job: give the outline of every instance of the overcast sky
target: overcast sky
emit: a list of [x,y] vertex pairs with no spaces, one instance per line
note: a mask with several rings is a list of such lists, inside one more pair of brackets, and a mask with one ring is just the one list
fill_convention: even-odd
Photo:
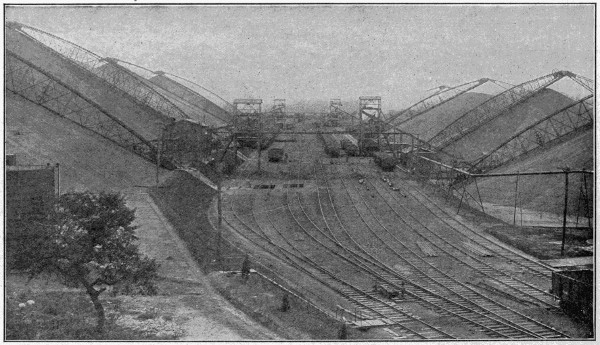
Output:
[[428,5],[346,6],[184,6],[138,7],[129,6],[81,7],[6,7],[6,19],[33,26],[78,44],[102,56],[114,57],[155,70],[162,70],[191,79],[212,89],[228,100],[244,97],[262,98],[269,105],[275,97],[289,100],[342,98],[356,101],[360,95],[381,95],[384,110],[401,108],[417,101],[425,90],[442,85],[455,85],[485,77],[516,84],[559,70],[568,70],[590,78],[594,78],[594,5]]

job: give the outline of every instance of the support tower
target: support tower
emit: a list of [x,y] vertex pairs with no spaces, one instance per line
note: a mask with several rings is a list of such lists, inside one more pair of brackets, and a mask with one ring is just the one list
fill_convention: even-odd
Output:
[[359,151],[361,155],[367,154],[380,148],[380,135],[382,131],[383,120],[381,106],[381,96],[360,96],[359,101],[358,115],[359,121]]
[[330,99],[329,113],[325,125],[327,126],[331,126],[335,127],[339,126],[339,122],[341,117],[342,117],[342,113],[341,109],[342,105],[341,99]]
[[233,103],[235,112],[234,117],[234,126],[236,139],[240,146],[254,146],[258,141],[260,136],[260,132],[262,128],[262,99],[235,99]]

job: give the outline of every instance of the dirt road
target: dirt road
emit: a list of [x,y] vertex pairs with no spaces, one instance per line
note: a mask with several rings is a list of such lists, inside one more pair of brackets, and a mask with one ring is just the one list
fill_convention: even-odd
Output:
[[137,304],[142,308],[158,308],[164,314],[171,314],[174,320],[180,320],[184,334],[179,340],[193,340],[198,341],[217,340],[228,341],[258,339],[279,339],[277,335],[258,324],[236,309],[227,301],[213,290],[195,262],[191,257],[184,244],[176,234],[174,230],[146,192],[142,188],[126,190],[127,203],[129,207],[136,209],[137,234],[140,240],[140,249],[146,254],[156,259],[161,265],[159,272],[160,276],[168,281],[183,282],[186,287],[184,292],[170,295],[169,291],[164,291],[168,296],[146,297],[132,297],[130,302]]

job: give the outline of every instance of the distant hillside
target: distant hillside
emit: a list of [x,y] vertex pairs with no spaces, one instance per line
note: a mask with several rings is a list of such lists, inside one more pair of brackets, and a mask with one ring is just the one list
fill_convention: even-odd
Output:
[[573,102],[573,100],[560,93],[550,89],[544,89],[533,97],[516,106],[509,111],[495,119],[487,123],[465,137],[445,148],[444,151],[462,157],[467,160],[471,161],[490,151],[508,139],[512,136],[533,123],[557,110],[562,108]]
[[473,92],[467,92],[444,104],[406,122],[399,127],[402,130],[417,135],[424,140],[428,140],[464,113],[492,97],[491,95]]
[[[594,131],[590,129],[580,133],[575,133],[563,139],[563,141],[543,150],[533,151],[517,160],[490,172],[497,173],[535,172],[544,171],[556,171],[563,167],[591,170],[594,168]],[[520,198],[523,208],[543,212],[561,213],[564,201],[564,175],[551,176],[547,175],[542,176],[520,177],[519,182],[519,190]],[[478,179],[478,187],[484,201],[500,205],[513,206],[515,198],[514,194],[516,177],[507,177]],[[579,176],[570,178],[572,184],[569,193],[570,206],[569,213],[574,215],[579,195]],[[587,182],[590,193],[594,191],[591,177]],[[470,186],[471,192],[476,194],[476,186]]]
[[18,165],[32,165],[51,163],[60,163],[60,179],[61,191],[72,190],[90,190],[94,191],[109,190],[117,191],[137,185],[153,185],[155,180],[155,165],[136,155],[118,146],[112,142],[68,120],[57,116],[43,108],[6,91],[5,103],[6,153],[16,154]]

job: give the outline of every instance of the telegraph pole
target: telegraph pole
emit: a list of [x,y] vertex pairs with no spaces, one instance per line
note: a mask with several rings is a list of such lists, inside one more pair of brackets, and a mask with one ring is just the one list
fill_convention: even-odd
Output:
[[165,129],[163,128],[161,131],[161,135],[159,139],[158,147],[157,148],[156,167],[156,187],[160,186],[159,185],[159,173],[161,158],[162,149],[164,138],[164,133]]
[[561,256],[564,256],[564,252],[566,236],[566,223],[567,217],[568,195],[568,183],[569,185],[568,177],[570,169],[571,168],[565,167],[567,168],[562,168],[565,173],[565,187],[564,200],[563,221],[563,228],[562,239],[561,252]]
[[217,202],[218,217],[216,253],[217,259],[218,264],[221,270],[223,269],[222,264],[221,244],[222,230],[222,179],[223,181],[222,173],[223,175],[222,161],[217,164],[217,187],[218,197]]
[[262,153],[261,146],[261,142],[262,134],[261,136],[262,130],[262,117],[259,113],[258,122],[258,126],[257,141],[258,157],[257,170],[259,174],[261,170],[261,151]]
[[359,99],[359,105],[358,114],[359,120],[358,118],[359,124],[359,156],[363,156],[364,137],[363,132],[362,110],[362,103]]

